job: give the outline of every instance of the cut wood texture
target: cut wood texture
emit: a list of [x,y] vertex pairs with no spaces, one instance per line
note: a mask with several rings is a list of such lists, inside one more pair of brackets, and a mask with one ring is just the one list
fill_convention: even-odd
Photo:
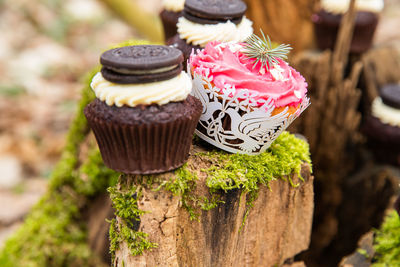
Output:
[[295,53],[313,46],[314,35],[313,26],[311,19],[315,4],[320,1],[314,0],[250,0],[246,0],[248,7],[247,15],[254,23],[253,27],[257,34],[260,27],[263,31],[263,32],[269,35],[273,41],[292,44]]
[[[310,173],[310,168],[307,164],[303,164],[301,173],[304,179],[302,182],[295,174],[291,177],[294,183],[299,183],[299,187],[294,187],[287,181],[280,179],[271,182],[269,187],[262,187],[245,223],[244,227],[240,230],[246,210],[246,195],[238,190],[232,190],[222,196],[225,203],[209,211],[202,211],[198,221],[191,220],[187,211],[181,207],[180,198],[167,191],[162,190],[158,192],[143,188],[142,194],[138,201],[138,208],[147,212],[140,217],[140,223],[138,230],[149,234],[149,241],[158,243],[158,248],[144,251],[143,255],[135,256],[130,255],[126,242],[121,243],[115,254],[114,266],[183,266],[187,267],[236,266],[282,266],[286,261],[290,263],[295,255],[308,248],[310,240],[314,199],[313,192],[313,178]],[[211,165],[206,159],[192,154],[189,159],[188,168],[200,174],[200,169]],[[204,174],[197,179],[195,195],[210,196],[205,183],[206,178]],[[162,179],[170,179],[174,174],[161,174]],[[126,176],[130,183],[134,183],[137,176]]]

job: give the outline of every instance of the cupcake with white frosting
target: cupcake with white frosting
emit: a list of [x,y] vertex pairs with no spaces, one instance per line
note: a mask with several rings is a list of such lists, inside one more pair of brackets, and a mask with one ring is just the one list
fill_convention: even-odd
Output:
[[185,0],[163,0],[162,2],[163,8],[160,14],[160,17],[162,21],[164,29],[165,36],[165,40],[167,40],[171,38],[176,35],[177,31],[177,25],[179,17],[181,17],[184,6]]
[[101,56],[102,70],[94,76],[91,86],[97,98],[85,108],[85,115],[95,135],[105,165],[114,170],[131,174],[148,174],[165,172],[180,167],[187,159],[192,141],[193,134],[202,110],[200,101],[190,95],[192,84],[190,76],[182,70],[183,55],[179,50],[168,46],[159,46],[146,45],[117,48],[107,51]]
[[[343,14],[347,12],[350,4],[350,0],[321,0],[321,8],[312,18],[314,26],[318,47],[323,50],[326,49],[334,49],[338,32]],[[384,6],[384,0],[356,0],[355,7],[357,12],[354,31],[350,48],[350,52],[355,53],[362,53],[368,50],[372,46],[373,38],[379,19],[379,15]]]
[[178,33],[166,43],[178,48],[183,52],[186,62],[193,50],[202,49],[210,42],[214,41],[221,42],[244,42],[253,32],[252,23],[244,14],[247,9],[246,5],[243,1],[239,0],[186,0],[182,16],[178,21],[177,28]]
[[366,119],[363,127],[364,133],[368,136],[369,142],[369,147],[375,155],[377,160],[386,162],[400,166],[400,85],[396,84],[391,84],[383,87],[380,91],[380,95],[372,102],[371,113]]

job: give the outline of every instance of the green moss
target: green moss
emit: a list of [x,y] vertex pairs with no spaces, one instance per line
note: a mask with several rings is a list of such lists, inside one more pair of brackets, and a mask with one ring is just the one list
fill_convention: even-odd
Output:
[[376,234],[374,248],[376,250],[375,263],[371,266],[378,267],[383,267],[400,266],[400,218],[396,211],[392,211],[386,218],[380,229],[376,231]]
[[74,189],[78,194],[83,195],[87,197],[91,197],[96,195],[100,192],[104,192],[107,188],[116,184],[120,174],[106,167],[103,163],[99,150],[96,148],[89,152],[88,160],[80,167],[78,176],[82,179],[74,179]]
[[370,257],[370,255],[369,255],[367,250],[360,248],[359,248],[355,251],[358,253],[363,256],[367,259],[371,258]]
[[140,188],[135,186],[131,186],[121,189],[120,190],[121,182],[120,185],[108,188],[113,206],[115,210],[115,214],[119,219],[118,227],[114,218],[111,222],[110,231],[110,252],[114,260],[115,252],[119,247],[119,245],[122,241],[126,243],[132,256],[141,255],[146,250],[157,247],[157,243],[153,243],[148,240],[148,234],[137,230],[136,228],[140,220],[140,216],[144,214],[144,212],[138,208],[137,201],[141,194]]
[[13,266],[71,266],[80,264],[86,266],[90,265],[94,266],[95,260],[92,256],[90,250],[86,244],[86,231],[84,225],[75,222],[79,217],[78,199],[66,196],[68,192],[63,192],[60,194],[48,194],[38,203],[26,220],[24,224],[15,234],[12,238],[7,241],[4,248],[0,254],[0,261],[2,267]]
[[260,185],[267,185],[270,181],[278,179],[284,179],[293,173],[300,174],[301,166],[302,162],[311,163],[308,144],[287,132],[283,132],[271,146],[267,152],[252,156],[240,154],[230,154],[218,152],[209,152],[204,154],[213,162],[213,166],[207,170],[205,170],[208,176],[206,183],[212,192],[219,190],[227,191],[234,189],[241,189],[245,192],[250,192],[257,191]]

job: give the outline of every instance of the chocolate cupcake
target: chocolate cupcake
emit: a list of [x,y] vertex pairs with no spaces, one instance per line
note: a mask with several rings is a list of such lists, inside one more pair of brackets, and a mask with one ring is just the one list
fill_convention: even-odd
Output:
[[164,46],[143,45],[125,47],[109,50],[102,54],[100,61],[103,66],[102,70],[94,76],[91,86],[96,95],[96,99],[86,107],[84,112],[89,124],[95,135],[104,162],[110,169],[130,174],[148,174],[165,172],[180,167],[187,159],[194,131],[202,109],[201,103],[189,94],[192,88],[191,78],[182,69],[183,56],[181,52],[175,48]]
[[368,136],[369,148],[373,151],[375,156],[378,161],[384,162],[400,166],[400,85],[393,84],[385,86],[381,89],[380,94],[373,102],[371,110],[371,115],[367,116],[363,129],[364,133]]
[[253,33],[252,22],[245,17],[244,14],[247,8],[246,4],[240,0],[186,0],[183,11],[182,16],[178,21],[177,28],[178,33],[174,37],[167,41],[167,44],[172,45],[178,48],[183,52],[186,62],[193,50],[204,48],[206,44],[212,41],[225,42],[243,42]]
[[[350,2],[349,0],[321,0],[321,9],[311,17],[314,24],[314,28],[318,47],[323,50],[328,49],[334,49],[338,32],[343,15],[348,9]],[[356,0],[356,11],[357,9],[354,31],[350,48],[350,52],[355,53],[362,53],[368,50],[372,45],[373,38],[379,19],[379,13],[382,11],[384,4],[383,0]]]
[[160,14],[160,17],[162,21],[165,35],[165,40],[167,40],[171,38],[177,34],[177,25],[179,17],[181,17],[183,8],[184,6],[185,0],[163,0],[163,8]]

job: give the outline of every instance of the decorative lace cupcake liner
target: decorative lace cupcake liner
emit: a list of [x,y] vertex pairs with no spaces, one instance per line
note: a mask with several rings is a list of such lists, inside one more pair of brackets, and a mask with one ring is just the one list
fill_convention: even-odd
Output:
[[201,117],[196,129],[196,133],[200,138],[221,149],[233,153],[239,153],[243,154],[256,155],[266,151],[275,139],[310,105],[309,98],[304,97],[296,111],[293,114],[289,112],[289,107],[284,108],[280,113],[272,115],[275,108],[272,99],[265,100],[261,99],[254,100],[258,93],[242,90],[236,93],[234,88],[226,88],[222,90],[214,85],[211,78],[205,77],[194,72],[192,73],[193,83],[192,95],[196,97],[202,102],[203,108]]

